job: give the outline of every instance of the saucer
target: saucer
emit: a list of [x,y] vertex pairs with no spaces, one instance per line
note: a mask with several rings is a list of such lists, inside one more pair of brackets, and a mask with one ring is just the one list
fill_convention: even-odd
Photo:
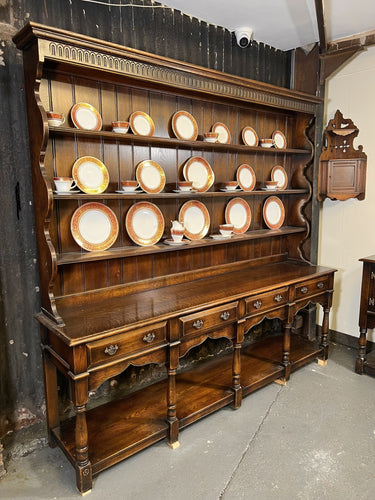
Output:
[[54,192],[55,194],[68,195],[78,193],[82,192],[78,190],[61,191],[59,191],[55,190]]
[[175,246],[180,246],[185,245],[189,242],[187,240],[175,241],[172,239],[167,239],[163,241],[163,243],[168,245]]
[[229,193],[242,191],[242,189],[240,188],[230,189],[224,188],[220,188],[220,191]]
[[210,237],[217,240],[226,239],[230,239],[232,236],[233,235],[225,236],[221,234],[211,234]]
[[130,194],[142,193],[143,191],[139,189],[138,189],[131,191],[117,190],[115,191],[116,193],[129,195]]
[[183,190],[175,189],[177,190],[173,190],[173,192],[181,194],[188,194],[195,193],[197,192],[193,189],[187,190]]
[[277,186],[276,188],[272,188],[262,187],[261,190],[270,191],[276,191],[278,190]]

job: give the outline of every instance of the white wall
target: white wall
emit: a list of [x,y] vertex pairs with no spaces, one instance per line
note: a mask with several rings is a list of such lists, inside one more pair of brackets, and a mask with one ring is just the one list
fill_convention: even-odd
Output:
[[[358,336],[358,320],[362,265],[357,259],[375,254],[375,45],[357,55],[327,80],[326,93],[325,127],[338,109],[343,113],[344,118],[350,118],[359,129],[359,134],[354,143],[356,149],[360,143],[367,156],[367,175],[365,200],[332,201],[327,199],[321,204],[319,260],[320,264],[339,269],[335,276],[335,288],[332,311],[330,317],[330,327],[334,330],[354,336]],[[375,333],[370,332],[368,339],[374,341]]]

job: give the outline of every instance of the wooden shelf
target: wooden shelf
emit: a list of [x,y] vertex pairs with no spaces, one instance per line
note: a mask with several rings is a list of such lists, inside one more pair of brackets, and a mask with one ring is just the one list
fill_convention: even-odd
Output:
[[[89,440],[89,457],[95,474],[157,441],[167,437],[166,408],[167,380],[163,380],[134,393],[119,401],[114,401],[87,411],[87,420]],[[234,402],[231,389],[232,379],[232,353],[204,362],[193,370],[189,370],[178,374],[176,380],[177,412],[180,429],[216,410]],[[241,384],[245,395],[283,376],[284,370],[280,362],[282,355],[282,336],[270,337],[242,349],[242,356]],[[320,351],[316,344],[292,335],[291,342],[291,356],[292,370],[318,356]],[[75,417],[72,417],[53,430],[54,436],[70,460],[74,464],[75,446]]]
[[189,250],[194,248],[217,245],[232,244],[249,240],[260,239],[265,238],[282,236],[290,234],[301,233],[306,231],[305,227],[286,226],[279,229],[272,230],[270,229],[263,229],[251,231],[240,235],[235,235],[228,239],[224,239],[216,240],[209,237],[199,240],[186,240],[186,245],[176,246],[168,245],[163,243],[159,243],[155,245],[145,246],[132,246],[113,248],[105,251],[95,252],[89,252],[81,251],[65,253],[57,257],[57,263],[59,266],[69,264],[81,263],[120,258],[176,251]]
[[69,194],[53,194],[54,200],[69,200],[76,199],[80,200],[89,199],[94,199],[98,200],[109,199],[129,200],[138,199],[174,199],[179,198],[181,199],[222,197],[245,196],[255,196],[286,195],[303,194],[308,193],[307,189],[295,189],[276,190],[270,191],[263,190],[243,191],[237,190],[230,192],[224,192],[210,191],[202,193],[186,193],[164,192],[153,194],[143,192],[134,194],[134,193],[127,194],[106,192],[99,194],[73,193]]
[[58,135],[73,136],[98,140],[103,139],[126,144],[157,146],[165,148],[176,148],[180,149],[203,150],[227,152],[254,153],[277,154],[311,154],[311,150],[307,149],[297,149],[291,148],[281,149],[273,148],[251,147],[246,145],[234,144],[229,144],[211,143],[199,140],[195,141],[183,141],[175,138],[157,137],[153,137],[134,135],[130,133],[125,134],[121,134],[110,131],[105,131],[95,132],[72,128],[62,127],[49,127],[51,135],[60,136]]

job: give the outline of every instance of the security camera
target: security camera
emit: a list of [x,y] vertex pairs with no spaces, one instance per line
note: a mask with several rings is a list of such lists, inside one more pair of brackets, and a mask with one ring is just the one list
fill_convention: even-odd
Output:
[[236,37],[237,43],[241,48],[246,48],[250,43],[252,39],[253,32],[251,28],[246,27],[242,27],[240,28],[236,28],[234,32]]

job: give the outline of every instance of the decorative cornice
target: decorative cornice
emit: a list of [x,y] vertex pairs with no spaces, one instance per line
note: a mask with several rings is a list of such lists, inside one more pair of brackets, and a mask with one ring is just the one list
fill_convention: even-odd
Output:
[[55,41],[50,41],[48,47],[48,53],[45,57],[82,65],[100,70],[108,71],[129,76],[133,78],[150,81],[164,85],[170,85],[185,89],[228,97],[239,100],[261,104],[279,108],[288,109],[310,113],[314,113],[316,109],[316,103],[301,99],[281,95],[273,91],[252,88],[248,85],[239,85],[174,68],[138,61],[129,57],[114,55],[84,47],[79,47]]

